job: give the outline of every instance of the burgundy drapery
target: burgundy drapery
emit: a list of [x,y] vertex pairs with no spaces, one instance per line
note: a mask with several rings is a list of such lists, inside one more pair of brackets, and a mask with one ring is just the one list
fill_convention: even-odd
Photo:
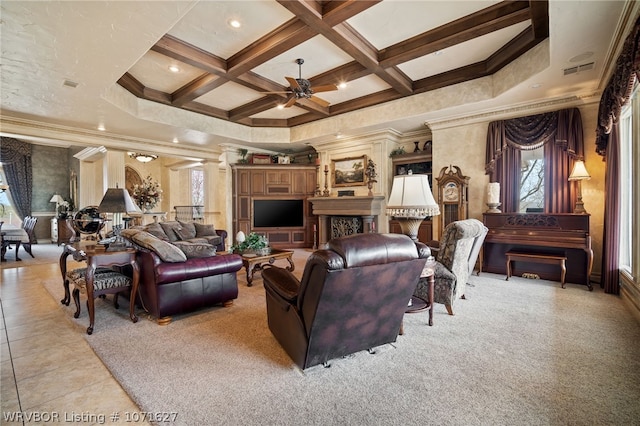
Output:
[[619,151],[619,134],[618,123],[622,109],[630,100],[633,88],[640,72],[640,18],[638,18],[631,32],[626,39],[621,53],[616,62],[616,67],[601,97],[598,114],[598,121],[596,129],[596,152],[603,156],[606,164],[605,177],[605,202],[602,267],[602,280],[601,285],[606,293],[619,294],[619,257],[620,235],[619,221],[620,207],[618,195],[620,188]]
[[545,164],[545,211],[552,213],[565,213],[572,212],[576,199],[576,193],[568,179],[575,160],[583,158],[584,148],[581,114],[577,108],[506,120],[491,122],[488,128],[485,172],[490,175],[490,182],[500,182],[502,210],[506,212],[517,212],[519,208],[519,193],[521,161],[520,150],[532,150],[544,146]]

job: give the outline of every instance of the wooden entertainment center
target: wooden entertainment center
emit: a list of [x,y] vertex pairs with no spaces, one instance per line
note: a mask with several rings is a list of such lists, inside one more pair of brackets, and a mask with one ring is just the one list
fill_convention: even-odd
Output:
[[[313,214],[308,198],[313,197],[317,187],[317,167],[313,165],[283,164],[260,165],[248,164],[237,164],[232,166],[233,178],[233,236],[239,231],[246,233],[255,232],[266,235],[270,245],[275,248],[300,248],[313,246],[313,225],[317,223],[317,219]],[[264,208],[271,200],[275,209],[287,208],[286,213],[289,217],[282,217],[285,213],[276,211],[272,216],[264,212],[256,211],[256,200],[259,208]],[[256,218],[261,226],[256,226]],[[270,221],[274,225],[268,227]]]

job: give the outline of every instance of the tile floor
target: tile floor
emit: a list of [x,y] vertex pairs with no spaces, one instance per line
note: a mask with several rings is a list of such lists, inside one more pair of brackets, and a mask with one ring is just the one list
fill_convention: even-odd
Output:
[[[1,337],[1,389],[2,425],[61,423],[84,424],[123,424],[125,412],[139,412],[138,407],[125,392],[88,345],[83,335],[73,328],[59,302],[54,299],[41,284],[42,278],[59,275],[59,266],[55,263],[0,269],[0,305],[2,310]],[[111,417],[114,412],[120,413],[120,418],[117,422]],[[10,416],[21,412],[26,415],[22,419]]]

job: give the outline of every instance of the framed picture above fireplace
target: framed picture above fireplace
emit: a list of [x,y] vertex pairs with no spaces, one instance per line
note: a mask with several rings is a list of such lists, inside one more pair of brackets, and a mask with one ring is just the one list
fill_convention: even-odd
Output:
[[337,187],[358,186],[365,185],[365,176],[364,174],[367,162],[367,156],[363,154],[363,156],[332,160],[332,186]]

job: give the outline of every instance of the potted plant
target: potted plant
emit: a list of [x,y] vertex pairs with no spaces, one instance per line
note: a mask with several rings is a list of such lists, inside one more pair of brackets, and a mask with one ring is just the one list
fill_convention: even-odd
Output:
[[246,164],[248,163],[248,159],[246,158],[248,154],[248,150],[244,148],[238,148],[237,152],[241,157],[240,161],[239,159],[238,162],[240,164]]
[[254,253],[260,255],[265,255],[270,253],[270,248],[266,236],[251,232],[246,236],[245,240],[241,242],[237,242],[231,246],[232,252],[242,254],[250,253]]

